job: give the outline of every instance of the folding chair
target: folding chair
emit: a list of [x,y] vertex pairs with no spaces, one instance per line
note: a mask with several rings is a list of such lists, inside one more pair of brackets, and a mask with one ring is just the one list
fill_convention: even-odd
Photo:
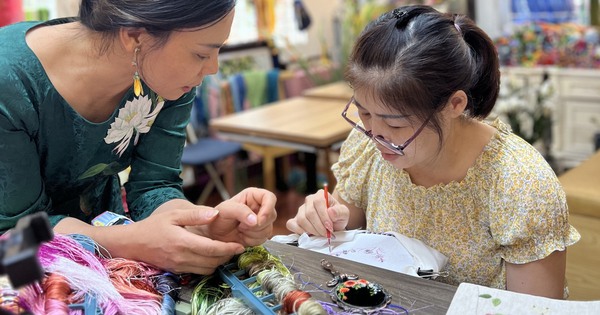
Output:
[[[215,166],[217,162],[233,156],[242,149],[241,143],[226,141],[210,137],[204,137],[198,138],[195,133],[192,125],[189,123],[186,130],[188,141],[184,148],[181,161],[183,165],[193,166],[194,172],[199,168],[204,168],[209,176],[209,181],[204,187],[195,204],[203,204],[215,187],[224,201],[231,197],[222,180],[220,175]],[[226,171],[235,171],[235,168],[231,168]]]

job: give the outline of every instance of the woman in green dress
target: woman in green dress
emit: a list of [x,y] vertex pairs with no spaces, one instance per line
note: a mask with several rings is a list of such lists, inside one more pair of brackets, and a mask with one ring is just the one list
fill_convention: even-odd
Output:
[[[82,0],[78,18],[59,19],[41,23],[23,21],[0,29],[0,139],[0,233],[10,229],[22,216],[41,211],[47,212],[56,233],[76,233],[88,235],[113,256],[143,261],[169,271],[208,274],[248,246],[261,244],[270,236],[276,215],[274,194],[258,188],[248,188],[214,208],[191,204],[183,195],[180,162],[196,86],[207,76],[218,71],[218,53],[229,35],[234,13],[235,0],[170,0],[144,1]],[[131,225],[93,226],[91,220],[106,210],[125,215],[118,173],[130,166],[131,171],[125,187]]]

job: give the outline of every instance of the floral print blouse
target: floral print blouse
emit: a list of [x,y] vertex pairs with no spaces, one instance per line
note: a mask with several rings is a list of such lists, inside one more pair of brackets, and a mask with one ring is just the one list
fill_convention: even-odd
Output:
[[[189,120],[195,91],[186,94],[176,101],[165,101],[147,96],[134,97],[132,89],[127,92],[111,116],[105,122],[95,123],[86,120],[73,110],[56,90],[47,76],[40,62],[24,41],[27,30],[39,24],[35,22],[23,22],[0,28],[0,42],[11,45],[0,45],[0,135],[0,233],[14,226],[19,218],[38,211],[46,211],[53,225],[66,216],[75,217],[87,222],[100,213],[107,210],[123,214],[124,210],[120,184],[117,173],[131,166],[129,180],[126,186],[128,207],[132,218],[138,220],[145,218],[162,203],[175,198],[184,198],[180,176],[181,165],[180,161],[185,139],[185,128]],[[55,20],[47,23],[62,23],[66,20]]]
[[366,211],[367,229],[378,232],[393,231],[418,239],[441,252],[449,258],[447,266],[449,277],[436,279],[454,285],[466,282],[502,289],[506,289],[505,262],[523,264],[544,258],[554,251],[561,251],[579,240],[580,235],[568,222],[568,212],[565,195],[555,174],[537,150],[520,138],[512,133],[508,125],[497,120],[490,124],[498,130],[462,181],[427,188],[413,184],[408,174],[403,170],[398,170],[382,158],[380,153],[371,140],[354,129],[342,146],[340,158],[332,169],[338,181],[336,189],[342,199]]

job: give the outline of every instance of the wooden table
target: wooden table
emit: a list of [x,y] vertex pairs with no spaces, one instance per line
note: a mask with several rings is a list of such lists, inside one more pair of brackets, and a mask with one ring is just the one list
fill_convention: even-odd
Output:
[[[264,188],[274,191],[275,187],[275,171],[274,158],[281,154],[281,149],[314,153],[324,158],[327,166],[331,166],[330,152],[338,148],[349,133],[352,128],[340,115],[346,102],[339,99],[327,99],[308,97],[298,97],[284,100],[234,114],[212,119],[209,126],[223,138],[244,143],[244,147],[263,155],[263,168]],[[335,179],[328,168],[328,183],[333,187],[335,183]]]
[[[272,254],[280,258],[292,273],[302,272],[303,276],[303,281],[313,283],[323,289],[305,288],[315,299],[327,302],[332,302],[330,295],[324,290],[332,290],[325,285],[331,278],[330,273],[323,269],[320,264],[320,260],[324,258],[333,264],[338,271],[345,273],[354,273],[363,279],[381,284],[392,297],[391,304],[401,306],[407,309],[410,314],[445,314],[456,291],[457,287],[431,280],[423,279],[371,266],[340,258],[323,254],[289,245],[279,243],[271,241],[267,241],[264,246]],[[181,298],[184,302],[189,301],[192,288],[186,288],[182,291]]]
[[308,89],[304,91],[303,96],[308,97],[326,98],[343,100],[347,102],[353,95],[353,91],[348,84],[348,83],[341,81],[323,85]]

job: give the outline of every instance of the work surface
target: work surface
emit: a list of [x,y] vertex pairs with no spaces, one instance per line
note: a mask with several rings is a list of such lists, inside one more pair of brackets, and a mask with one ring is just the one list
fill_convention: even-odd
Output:
[[210,123],[211,128],[227,139],[243,142],[296,148],[303,150],[301,146],[308,147],[307,151],[314,151],[314,148],[326,148],[345,139],[352,127],[340,116],[346,102],[340,100],[297,97],[262,106],[242,112],[212,119]]
[[[268,241],[264,246],[272,254],[280,258],[292,273],[301,274],[301,278],[304,283],[308,283],[303,289],[310,292],[314,299],[328,302],[332,302],[331,298],[327,291],[332,289],[326,286],[326,282],[332,279],[330,273],[322,268],[320,262],[324,258],[334,265],[336,269],[343,273],[353,273],[366,280],[378,283],[384,287],[392,297],[391,304],[401,306],[409,311],[409,314],[446,314],[457,288],[453,286],[445,284],[432,280],[423,279],[390,271],[319,253],[272,241]],[[189,301],[192,288],[185,288],[180,298],[184,301]]]

